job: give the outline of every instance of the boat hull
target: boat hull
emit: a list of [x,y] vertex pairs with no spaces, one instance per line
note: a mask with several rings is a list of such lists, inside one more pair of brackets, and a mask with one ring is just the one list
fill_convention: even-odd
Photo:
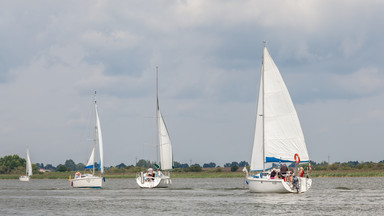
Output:
[[88,176],[84,177],[78,178],[73,179],[71,184],[73,188],[102,188],[103,177],[95,176]]
[[285,180],[279,179],[274,179],[260,178],[248,177],[247,179],[247,183],[251,192],[258,193],[302,193],[308,191],[312,184],[312,180],[308,178],[299,178],[299,186],[297,190],[292,183],[284,181]]
[[20,176],[19,179],[20,181],[27,182],[31,179],[30,178],[29,176]]
[[169,175],[162,175],[154,177],[148,177],[147,174],[141,173],[137,175],[136,181],[138,185],[142,188],[165,188],[169,187],[172,183],[172,181]]

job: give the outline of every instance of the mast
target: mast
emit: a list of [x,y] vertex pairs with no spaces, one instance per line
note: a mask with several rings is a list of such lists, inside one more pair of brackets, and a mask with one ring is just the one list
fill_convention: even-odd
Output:
[[27,155],[26,168],[26,176],[28,176],[28,171],[29,167],[28,169],[29,163],[28,165],[29,153],[29,149],[27,146]]
[[262,96],[263,94],[262,100],[263,105],[262,110],[263,108],[262,114],[263,124],[262,122],[263,128],[263,172],[265,172],[265,160],[266,162],[265,153],[265,102],[264,104],[265,100],[264,89],[265,89],[264,76],[265,78],[264,69],[264,53],[266,41],[263,41],[263,48],[262,65],[262,87],[263,85],[262,92]]
[[155,129],[156,131],[155,140],[156,164],[158,163],[159,159],[158,160],[159,152],[159,119],[158,112],[159,108],[158,91],[158,66],[156,66],[156,125]]
[[[94,146],[93,150],[95,154],[96,149],[96,145],[98,137],[98,131],[97,122],[96,123],[95,121],[95,131]],[[94,98],[95,114],[97,119],[97,110],[96,94],[96,90],[94,94]],[[95,162],[93,162],[93,176],[95,173]],[[96,121],[97,121],[98,120],[96,119]]]

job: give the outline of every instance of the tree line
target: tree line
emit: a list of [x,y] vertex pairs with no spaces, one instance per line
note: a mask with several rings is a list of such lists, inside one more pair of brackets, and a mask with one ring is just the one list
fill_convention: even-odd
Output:
[[[377,163],[373,162],[365,162],[351,161],[340,163],[342,162],[337,162],[330,164],[324,161],[320,163],[317,163],[311,160],[311,168],[314,170],[346,170],[361,169],[384,170],[384,160]],[[25,172],[26,160],[16,155],[8,155],[0,158],[0,174],[4,174],[21,173]],[[51,164],[44,165],[43,163],[32,164],[33,172],[37,173],[39,169],[62,172],[73,171],[81,171],[85,170],[85,165],[82,163],[75,163],[72,159],[68,159],[62,164],[55,166]],[[121,163],[115,166],[105,167],[106,171],[114,172],[129,171],[133,172],[142,170],[149,167],[156,167],[155,163],[141,158],[135,165],[128,165]],[[221,167],[217,165],[213,162],[205,163],[201,166],[199,163],[192,164],[182,163],[175,161],[173,167],[175,172],[199,172],[206,168],[216,168],[217,171],[222,171]],[[237,171],[239,167],[247,167],[250,165],[245,161],[237,162],[235,161],[230,163],[225,163],[223,167],[229,167],[232,172]],[[95,166],[97,172],[99,166],[96,161]]]

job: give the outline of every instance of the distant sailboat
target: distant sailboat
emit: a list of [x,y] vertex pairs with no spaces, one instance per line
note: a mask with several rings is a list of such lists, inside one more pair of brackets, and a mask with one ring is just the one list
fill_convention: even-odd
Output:
[[[301,177],[296,174],[295,181],[288,181],[289,172],[281,178],[271,175],[272,172],[265,171],[271,167],[272,163],[309,163],[309,158],[304,137],[297,114],[287,88],[278,69],[264,44],[263,49],[263,54],[257,112],[255,134],[250,167],[251,176],[245,168],[244,170],[247,174],[247,182],[251,192],[306,192],[311,186],[312,180],[307,177]],[[261,173],[253,174],[257,172]]]
[[32,176],[32,166],[29,153],[29,149],[27,147],[27,152],[26,167],[26,175],[23,175],[19,177],[19,180],[22,181],[28,181],[30,180],[30,176]]
[[138,185],[143,188],[166,187],[172,183],[170,176],[169,170],[173,169],[173,159],[172,146],[168,131],[164,120],[159,108],[158,91],[158,67],[156,67],[156,112],[157,132],[156,153],[156,159],[158,156],[158,150],[160,150],[160,166],[157,165],[158,170],[154,171],[152,168],[148,169],[146,173],[141,172],[137,174],[136,180]]
[[[95,135],[93,148],[89,159],[85,167],[87,169],[92,169],[92,173],[90,174],[88,173],[84,173],[76,172],[75,176],[72,180],[71,185],[75,188],[102,188],[102,182],[106,180],[102,176],[104,172],[103,148],[103,144],[101,128],[96,99],[96,91],[95,93],[95,101],[94,99],[95,115],[96,118],[95,123]],[[99,147],[100,161],[99,168],[100,172],[100,176],[96,176],[95,173],[95,153],[97,146]]]

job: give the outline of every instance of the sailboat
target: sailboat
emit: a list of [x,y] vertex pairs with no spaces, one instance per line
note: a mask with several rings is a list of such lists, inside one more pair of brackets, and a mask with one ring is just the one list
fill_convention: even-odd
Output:
[[26,175],[23,175],[19,177],[19,180],[22,181],[28,181],[30,180],[30,176],[32,176],[32,166],[29,154],[29,150],[27,147],[27,152],[26,167]]
[[[95,132],[94,143],[92,151],[89,160],[84,168],[92,170],[92,173],[84,173],[76,172],[74,177],[71,182],[71,186],[75,188],[102,188],[102,184],[105,179],[102,175],[103,175],[104,171],[103,148],[103,144],[102,135],[99,116],[98,113],[98,109],[96,99],[96,91],[94,95],[94,99],[95,117],[96,117],[95,124]],[[99,148],[99,154],[100,159],[99,166],[100,174],[99,176],[95,175],[95,157],[97,145]]]
[[306,177],[299,176],[297,172],[283,170],[283,168],[278,168],[274,169],[274,173],[281,173],[276,175],[272,174],[271,168],[276,164],[291,164],[296,163],[296,170],[300,163],[309,163],[309,157],[300,122],[289,93],[280,73],[265,45],[263,41],[263,52],[260,83],[254,140],[250,168],[250,174],[246,169],[242,170],[247,173],[246,181],[251,192],[283,193],[296,192],[298,193],[305,192],[311,187],[312,183],[307,171]]
[[[156,67],[156,111],[157,135],[157,139],[155,143],[156,153],[156,161],[155,165],[157,169],[156,171],[151,168],[148,169],[146,173],[142,172],[138,173],[136,179],[138,185],[143,188],[168,187],[172,182],[169,170],[173,169],[173,159],[172,146],[169,134],[164,120],[159,108],[158,91],[158,67]],[[157,165],[158,159],[158,155],[160,149],[160,165]]]

